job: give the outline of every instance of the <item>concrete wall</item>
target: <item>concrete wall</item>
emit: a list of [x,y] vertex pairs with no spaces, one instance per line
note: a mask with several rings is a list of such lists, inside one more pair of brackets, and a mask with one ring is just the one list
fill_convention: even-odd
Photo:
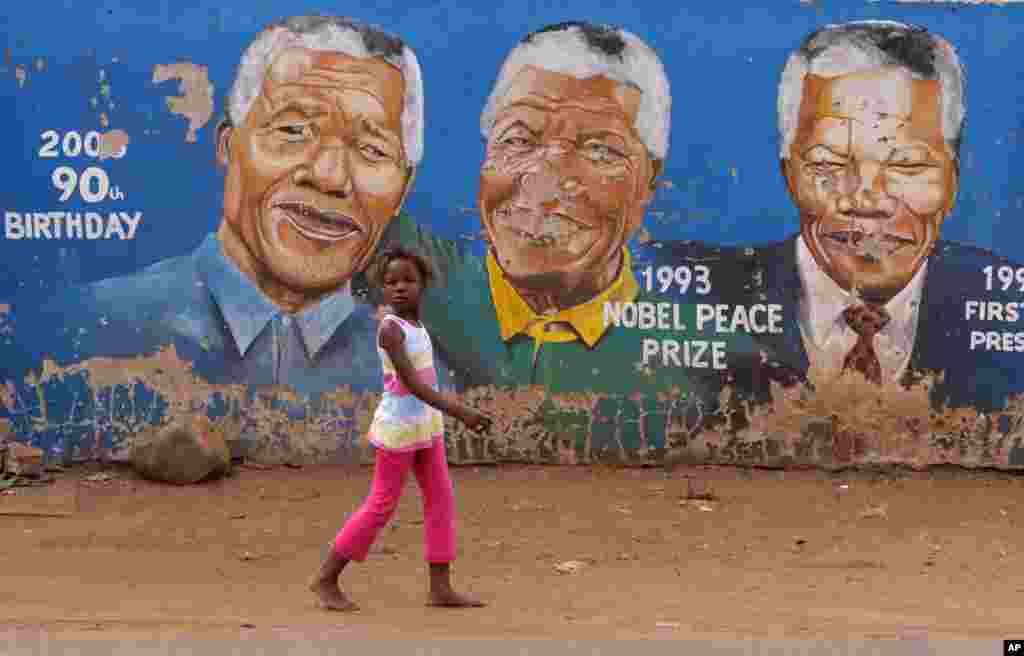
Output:
[[[492,10],[457,1],[352,7],[353,17],[397,35],[416,53],[423,86],[423,158],[416,163],[416,84],[409,58],[330,58],[339,41],[239,65],[247,46],[275,19],[314,10],[306,2],[166,2],[143,11],[117,3],[35,2],[7,10],[0,68],[0,114],[7,129],[0,202],[4,220],[0,274],[0,410],[5,431],[64,460],[118,457],[140,436],[183,415],[204,414],[260,461],[336,462],[371,457],[366,434],[383,386],[374,341],[381,299],[365,268],[385,242],[415,247],[430,258],[439,275],[421,307],[434,342],[440,384],[495,417],[492,433],[481,437],[448,420],[451,462],[660,463],[670,460],[758,465],[957,464],[1011,468],[1024,465],[1023,334],[1017,326],[1024,276],[1019,249],[1024,193],[1014,173],[1020,166],[1024,10],[1011,3],[849,2],[712,3],[691,8],[603,2],[566,10],[529,2]],[[827,24],[887,19],[924,27],[927,34],[889,26],[841,40],[804,75],[784,66],[808,35]],[[885,310],[868,356],[842,310],[864,305]],[[556,30],[535,36],[501,77],[505,57],[531,32],[572,19],[624,27]],[[256,101],[223,124],[239,69]],[[286,104],[295,93],[320,107],[308,116]],[[391,139],[363,128],[356,115],[372,118]],[[481,116],[496,85],[493,112],[481,131]],[[960,102],[967,118],[957,140]],[[345,214],[356,229],[330,219]]]

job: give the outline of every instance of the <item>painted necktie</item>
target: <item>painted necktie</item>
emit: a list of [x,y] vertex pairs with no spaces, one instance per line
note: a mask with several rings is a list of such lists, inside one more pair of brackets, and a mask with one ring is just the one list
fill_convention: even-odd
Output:
[[843,370],[852,369],[860,372],[869,380],[877,384],[881,384],[882,378],[881,366],[873,344],[875,335],[884,328],[891,318],[883,307],[865,304],[846,308],[843,313],[844,318],[849,326],[858,336],[857,342],[845,357],[843,365]]

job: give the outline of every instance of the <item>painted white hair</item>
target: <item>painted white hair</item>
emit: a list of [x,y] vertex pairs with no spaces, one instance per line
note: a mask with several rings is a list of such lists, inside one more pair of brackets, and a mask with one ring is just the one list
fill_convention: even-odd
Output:
[[507,93],[515,76],[526,66],[530,66],[583,79],[602,75],[637,88],[642,92],[635,128],[652,158],[662,160],[666,157],[669,144],[671,101],[669,82],[660,59],[653,49],[635,35],[623,29],[582,23],[568,23],[545,28],[524,38],[506,58],[481,116],[481,132],[485,139],[489,137],[502,101]]
[[233,124],[241,125],[255,100],[261,92],[266,72],[276,56],[283,50],[294,47],[339,52],[357,58],[378,57],[402,71],[405,84],[404,104],[401,117],[403,143],[407,160],[413,165],[418,165],[423,157],[424,101],[422,77],[417,57],[412,49],[398,38],[376,27],[367,25],[352,19],[323,16],[296,16],[271,25],[260,32],[244,53],[229,95],[228,104],[228,117]]
[[892,21],[858,21],[836,25],[828,25],[811,34],[789,58],[782,73],[778,98],[778,122],[780,137],[780,157],[788,159],[798,125],[805,77],[809,74],[832,77],[862,72],[884,66],[897,66],[907,71],[914,79],[939,80],[941,92],[941,110],[943,135],[954,155],[958,157],[961,132],[966,112],[964,102],[964,72],[954,47],[947,41],[923,28]]

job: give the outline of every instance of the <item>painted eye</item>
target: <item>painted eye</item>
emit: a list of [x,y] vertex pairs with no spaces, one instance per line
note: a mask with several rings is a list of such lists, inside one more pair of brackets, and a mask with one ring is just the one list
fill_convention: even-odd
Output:
[[614,162],[625,158],[624,154],[606,144],[598,142],[592,142],[585,145],[584,150],[586,156],[596,161],[605,162]]
[[925,171],[932,167],[928,164],[912,162],[894,162],[886,165],[886,169],[905,175],[916,175]]
[[365,143],[360,146],[360,150],[369,160],[378,161],[389,158],[388,153],[371,144]]
[[818,174],[831,174],[836,173],[844,169],[846,165],[844,162],[832,161],[821,161],[817,162],[812,162],[808,164],[809,168],[814,172]]
[[312,136],[312,131],[309,125],[305,124],[287,124],[278,126],[276,129],[277,134],[288,141],[299,141]]
[[501,144],[515,148],[528,148],[532,146],[532,141],[524,137],[518,136],[510,136],[501,140]]

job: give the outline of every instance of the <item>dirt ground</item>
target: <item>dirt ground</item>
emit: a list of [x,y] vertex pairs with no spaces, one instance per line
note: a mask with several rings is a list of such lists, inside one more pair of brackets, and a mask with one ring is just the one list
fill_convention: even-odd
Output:
[[[928,474],[841,474],[701,468],[615,470],[586,468],[512,466],[453,469],[460,516],[456,585],[490,602],[480,611],[424,608],[426,585],[418,491],[412,481],[396,517],[366,564],[352,564],[342,580],[363,611],[341,616],[319,610],[304,585],[335,532],[368,492],[369,468],[326,467],[241,469],[232,478],[187,488],[143,482],[126,469],[108,469],[110,481],[95,468],[77,468],[57,475],[55,484],[0,497],[0,636],[118,639],[197,637],[337,638],[824,638],[1002,638],[1023,633],[1020,609],[1024,583],[1024,478],[990,472],[946,471]],[[688,476],[709,482],[718,500],[680,503]],[[11,515],[18,512],[66,512],[55,517]],[[558,567],[577,560],[575,571],[560,573]]]

